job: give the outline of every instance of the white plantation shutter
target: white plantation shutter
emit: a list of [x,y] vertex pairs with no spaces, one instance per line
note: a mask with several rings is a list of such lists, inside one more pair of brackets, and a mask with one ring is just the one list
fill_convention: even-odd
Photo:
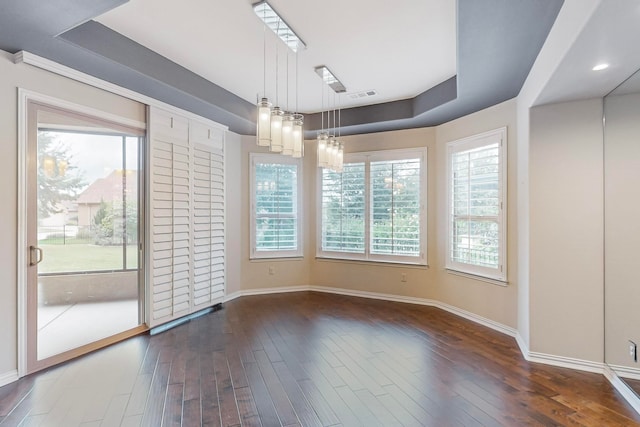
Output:
[[190,190],[190,153],[188,135],[189,119],[157,110],[157,114],[152,114],[150,124],[150,178],[151,254],[151,278],[149,299],[151,304],[151,325],[162,323],[162,319],[172,319],[189,312],[190,288],[189,270],[190,266],[190,219],[191,215],[189,198]]
[[365,163],[361,162],[344,164],[342,173],[337,173],[325,168],[321,171],[321,202],[322,210],[321,241],[321,250],[327,252],[365,253]]
[[224,192],[224,143],[222,133],[200,124],[191,124],[191,141],[194,149],[193,182],[193,191],[194,215],[193,219],[194,235],[193,251],[194,265],[193,291],[194,295],[193,301],[196,308],[217,302],[224,296],[225,256],[224,246],[225,238],[224,221],[225,217]]
[[504,141],[506,137],[506,128],[458,141],[450,142],[448,146],[448,203],[449,229],[447,259],[448,268],[501,280],[506,280],[506,272],[504,266],[505,251],[504,202],[506,194],[506,186],[503,181],[505,166]]
[[425,208],[427,197],[426,148],[353,153],[346,155],[342,174],[323,169],[320,172],[319,202],[321,223],[318,229],[318,256],[336,258],[416,264],[425,265],[427,261],[426,250],[426,212]]
[[150,171],[149,196],[149,275],[150,279],[148,295],[149,323],[152,327],[183,316],[202,308],[220,302],[224,294],[224,174],[223,131],[151,106],[149,122]]
[[252,245],[251,258],[268,258],[302,256],[302,227],[300,214],[301,210],[302,166],[300,159],[271,154],[262,154],[252,153],[250,157],[251,167],[251,239]]
[[371,166],[371,253],[383,255],[414,256],[420,256],[421,218],[421,158],[409,158],[407,159],[372,161]]

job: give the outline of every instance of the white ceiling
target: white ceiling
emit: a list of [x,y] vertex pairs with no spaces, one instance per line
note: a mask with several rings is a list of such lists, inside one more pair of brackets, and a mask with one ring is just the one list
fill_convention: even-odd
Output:
[[[637,70],[640,66],[640,2],[636,0],[618,0],[614,1],[601,1],[597,8],[571,46],[536,101],[536,105],[562,102],[580,99],[599,98],[610,92]],[[594,65],[608,63],[610,68],[600,71],[592,71]]]
[[[345,85],[348,93],[376,89],[377,96],[353,100],[343,95],[339,100],[341,106],[346,107],[385,102],[413,97],[456,75],[456,0],[398,0],[394,2],[379,0],[335,0],[313,1],[271,0],[271,4],[308,46],[298,54],[299,82],[298,112],[316,112],[327,108],[327,95],[320,78],[314,71],[315,66],[326,65]],[[252,9],[252,0],[132,0],[94,20],[101,23],[252,103],[263,94],[263,25]],[[267,76],[266,95],[275,102],[275,66],[276,46],[279,45],[279,105],[286,109],[286,46],[267,28]],[[290,81],[295,82],[295,54],[289,53]],[[289,109],[295,109],[295,87],[293,83],[289,87]]]

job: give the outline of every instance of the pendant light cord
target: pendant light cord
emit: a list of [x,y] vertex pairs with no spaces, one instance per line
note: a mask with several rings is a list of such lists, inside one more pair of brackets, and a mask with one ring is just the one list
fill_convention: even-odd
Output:
[[[279,47],[277,42],[276,45],[276,98],[276,107],[279,107],[279,92],[278,88],[279,61]],[[279,34],[280,22],[280,20],[278,20],[277,30],[276,34]]]
[[263,97],[266,97],[266,8],[263,4]]

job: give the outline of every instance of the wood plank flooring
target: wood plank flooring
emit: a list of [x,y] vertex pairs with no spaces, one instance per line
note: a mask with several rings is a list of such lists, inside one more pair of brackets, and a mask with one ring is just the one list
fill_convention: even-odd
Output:
[[153,337],[142,335],[0,388],[0,426],[8,426],[302,426],[566,426],[640,426],[640,418],[603,376],[524,362],[513,339],[435,308],[310,292],[298,293],[245,297],[226,303],[225,308]]

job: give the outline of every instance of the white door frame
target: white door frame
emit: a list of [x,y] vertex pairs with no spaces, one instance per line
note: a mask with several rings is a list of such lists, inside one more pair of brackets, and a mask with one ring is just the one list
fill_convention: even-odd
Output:
[[27,335],[28,331],[28,302],[27,293],[28,285],[29,251],[27,239],[28,225],[28,175],[29,171],[28,156],[28,127],[29,123],[28,110],[28,103],[32,101],[92,116],[96,116],[115,123],[134,128],[146,129],[145,123],[125,118],[96,109],[66,101],[18,87],[18,213],[17,254],[17,312],[18,334],[17,338],[18,350],[17,358],[18,366],[18,378],[27,375],[28,361]]

